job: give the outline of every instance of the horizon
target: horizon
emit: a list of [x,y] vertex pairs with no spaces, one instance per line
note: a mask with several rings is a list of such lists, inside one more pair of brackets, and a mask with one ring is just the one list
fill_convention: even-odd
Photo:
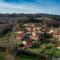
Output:
[[60,15],[56,14],[52,14],[46,13],[0,13],[1,14],[41,14],[52,15],[56,15],[60,16]]
[[8,13],[11,14],[16,13],[17,14],[21,13],[26,14],[34,14],[38,13],[39,14],[40,13],[47,14],[60,15],[60,7],[59,9],[60,5],[60,0],[39,0],[41,1],[37,0],[0,0],[0,13],[4,14]]

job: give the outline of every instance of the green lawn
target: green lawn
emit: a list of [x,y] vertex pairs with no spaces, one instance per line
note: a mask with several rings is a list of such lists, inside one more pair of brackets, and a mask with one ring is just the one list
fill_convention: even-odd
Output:
[[[16,60],[37,60],[37,58],[32,56],[20,55],[22,56],[18,56],[17,55]],[[4,52],[0,52],[0,60],[5,60],[5,53]]]
[[22,56],[19,56],[15,59],[18,60],[37,60],[37,58],[36,57],[28,56],[24,56],[26,55]]
[[[40,47],[34,48],[29,48],[28,50],[37,54],[40,54],[38,53],[42,54],[53,57],[60,57],[60,49],[57,49],[56,45],[54,44],[49,44],[43,43],[43,45],[42,43]],[[41,46],[48,46],[47,48],[42,48]]]
[[0,52],[0,60],[5,60],[5,56],[4,52]]

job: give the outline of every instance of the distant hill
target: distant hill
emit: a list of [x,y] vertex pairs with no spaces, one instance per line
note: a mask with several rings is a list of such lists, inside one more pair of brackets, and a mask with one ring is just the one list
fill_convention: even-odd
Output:
[[[48,14],[39,13],[35,14],[18,14],[12,13],[14,14],[0,14],[0,20],[4,20],[2,21],[6,20],[5,23],[7,20],[14,21],[20,20],[24,19],[22,20],[29,19],[31,20],[31,19],[42,18],[49,18],[47,19],[51,18],[55,20],[60,21],[60,15],[56,15]],[[40,20],[41,20],[42,19],[40,19]]]

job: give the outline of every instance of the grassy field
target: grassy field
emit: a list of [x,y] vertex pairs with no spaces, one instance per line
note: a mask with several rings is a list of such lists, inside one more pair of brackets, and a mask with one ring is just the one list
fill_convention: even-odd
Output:
[[0,60],[5,60],[5,56],[4,52],[0,52]]
[[[22,55],[21,56],[17,56],[16,59],[17,60],[37,60],[37,58],[35,57]],[[5,53],[4,52],[0,52],[0,60],[5,60]]]
[[19,56],[15,59],[18,60],[37,60],[37,58],[36,57],[28,56],[22,55],[24,56]]
[[[53,57],[60,57],[60,49],[56,49],[58,48],[55,46],[57,44],[48,44],[44,43],[42,44],[38,47],[33,48],[35,47],[33,47],[28,49],[28,50],[37,54],[40,54],[38,53],[45,55]],[[45,46],[46,46],[46,47],[45,48]]]

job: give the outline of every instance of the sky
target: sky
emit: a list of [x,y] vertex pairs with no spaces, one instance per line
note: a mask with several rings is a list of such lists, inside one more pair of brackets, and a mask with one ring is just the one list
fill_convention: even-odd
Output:
[[60,15],[60,0],[0,0],[0,13],[23,13],[30,14],[28,13],[32,14],[37,13],[42,13],[51,14]]

